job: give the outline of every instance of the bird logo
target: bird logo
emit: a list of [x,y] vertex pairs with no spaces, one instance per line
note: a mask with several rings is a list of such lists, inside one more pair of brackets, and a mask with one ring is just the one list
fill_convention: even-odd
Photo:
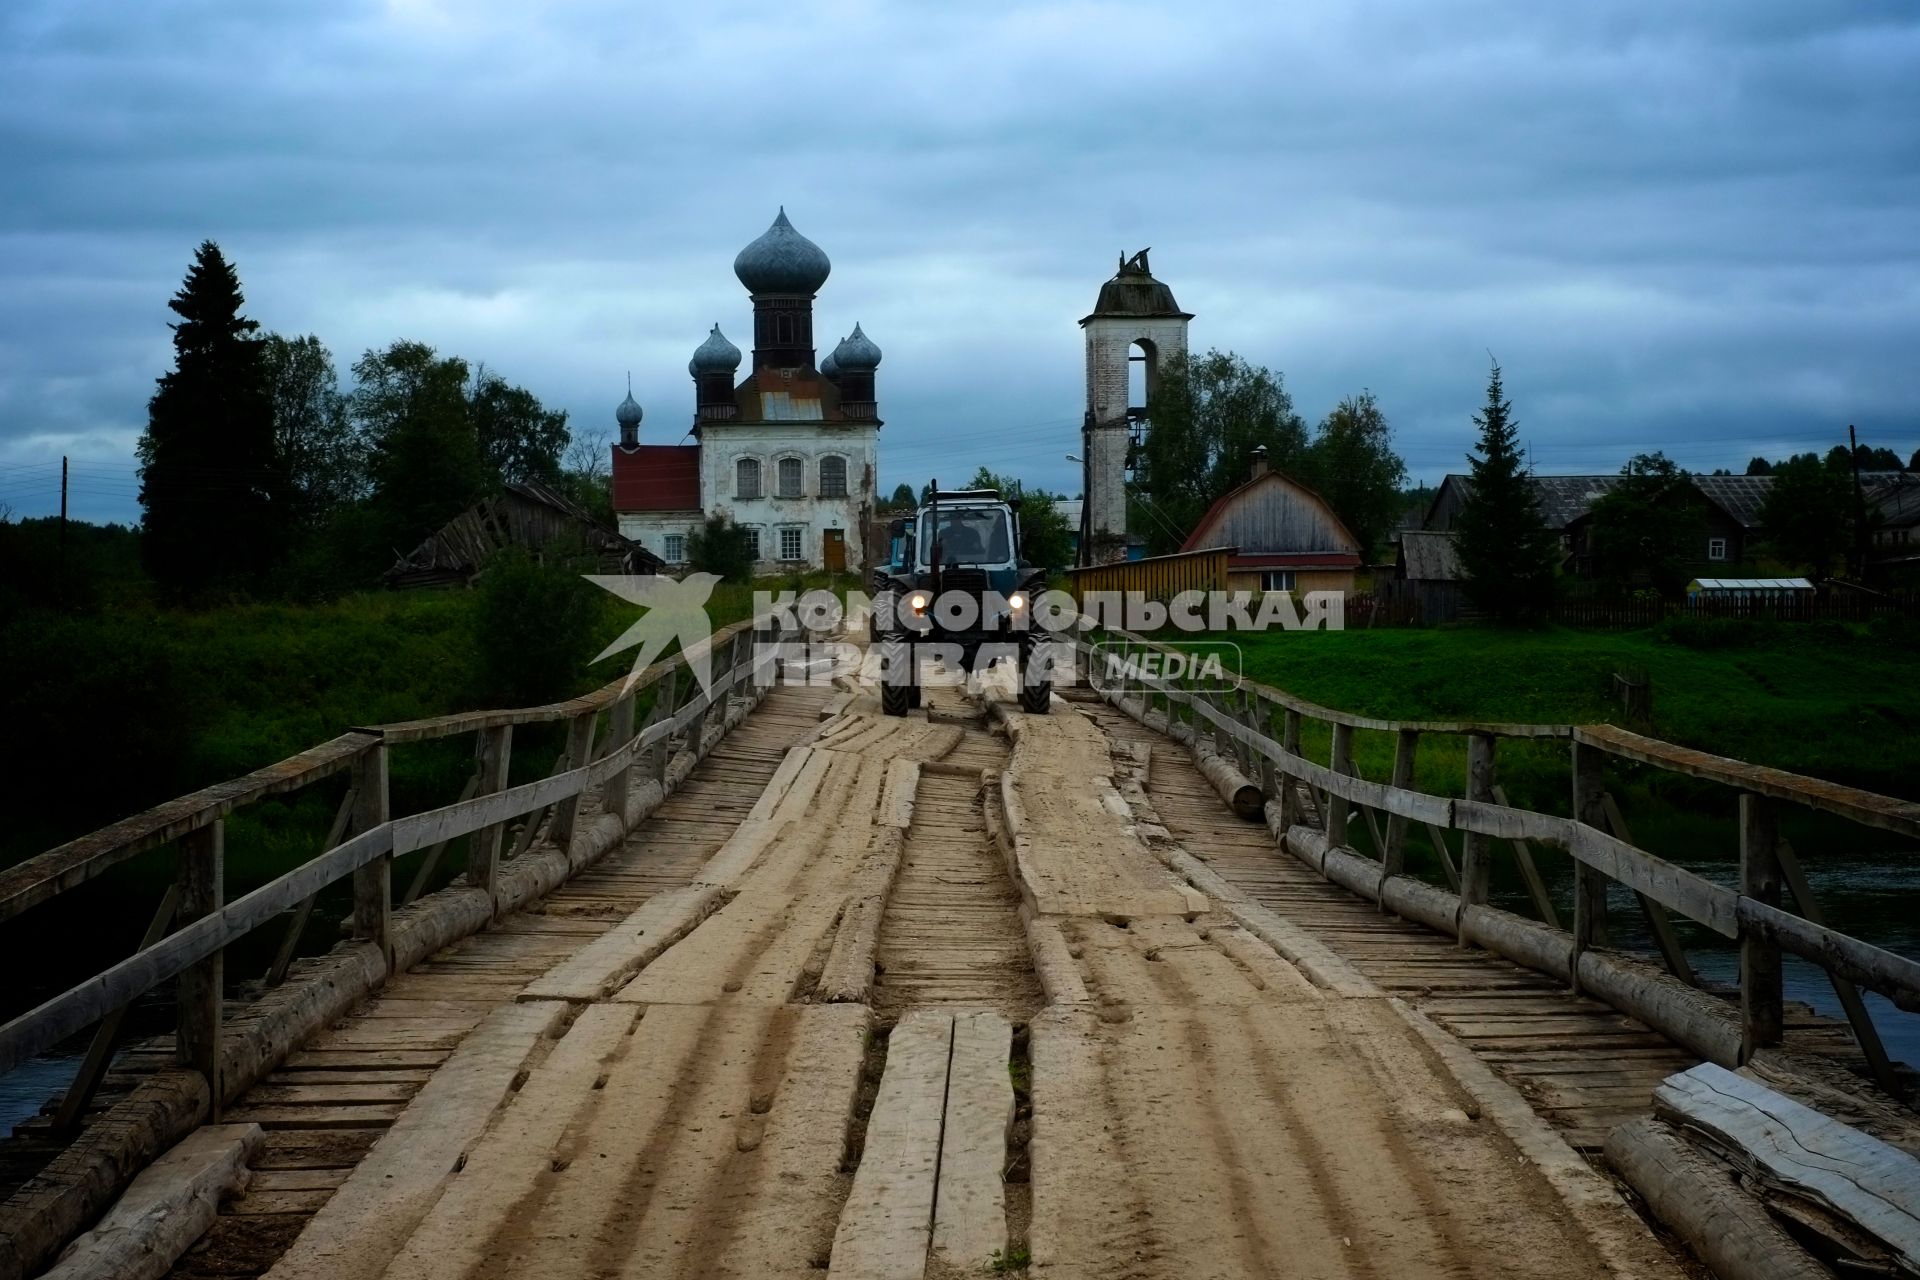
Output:
[[659,659],[676,641],[703,693],[710,689],[711,655],[707,642],[712,636],[712,624],[706,605],[720,577],[708,572],[691,572],[681,579],[651,575],[585,575],[587,580],[630,603],[648,610],[593,660],[597,662],[630,648],[638,647],[629,676],[621,691],[624,696],[647,667]]

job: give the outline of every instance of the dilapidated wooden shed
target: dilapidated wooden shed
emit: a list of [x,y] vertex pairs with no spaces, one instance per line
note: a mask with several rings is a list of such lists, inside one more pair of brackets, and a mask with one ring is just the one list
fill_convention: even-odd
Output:
[[585,555],[596,561],[601,572],[611,574],[647,574],[661,572],[664,563],[646,549],[598,521],[586,509],[548,484],[532,480],[508,483],[500,494],[483,499],[452,519],[408,554],[402,555],[385,576],[390,587],[401,588],[471,584],[498,550],[519,546],[538,557],[552,554]]

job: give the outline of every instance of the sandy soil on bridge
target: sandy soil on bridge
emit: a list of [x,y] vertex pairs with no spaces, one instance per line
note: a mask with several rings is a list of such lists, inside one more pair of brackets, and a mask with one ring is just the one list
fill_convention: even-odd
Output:
[[[542,1043],[456,1168],[439,1174],[425,1211],[362,1236],[404,1245],[335,1250],[333,1275],[438,1278],[941,1276],[976,1272],[990,1260],[941,1255],[939,1240],[1027,1242],[1039,1277],[1582,1277],[1608,1274],[1540,1172],[1493,1128],[1384,999],[1331,996],[1162,868],[1114,786],[1107,739],[1068,706],[1045,718],[1011,715],[1010,786],[947,794],[915,816],[898,761],[960,779],[1005,749],[979,750],[985,731],[925,716],[887,721],[856,700],[790,760],[764,800],[680,902],[665,902],[623,934],[645,959],[624,968],[607,944],[567,972],[606,965],[604,983],[588,973],[557,1037]],[[878,876],[883,902],[914,823],[944,822],[943,840],[986,839],[981,804],[995,810],[1010,878],[999,896],[978,887],[992,863],[957,861],[985,945],[959,939],[927,968],[984,1009],[931,1024],[898,999],[823,1004],[815,986],[831,958],[838,964]],[[1011,1063],[977,1046],[1009,1044],[1006,1011],[1032,1007],[1032,972],[1007,962],[1006,939],[1022,936],[1066,959]],[[1027,1133],[1008,1081],[1027,1075],[1030,1061],[1031,1203],[996,1181],[995,1158]],[[870,1005],[915,1022],[882,1075],[882,1024]],[[914,911],[937,911],[940,861],[913,880]],[[867,953],[907,954],[912,940],[880,928]],[[935,1182],[962,1165],[975,1182],[935,1198]]]

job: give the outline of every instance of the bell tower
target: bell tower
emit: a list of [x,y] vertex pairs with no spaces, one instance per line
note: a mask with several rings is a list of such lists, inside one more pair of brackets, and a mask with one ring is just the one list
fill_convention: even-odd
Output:
[[1151,276],[1146,249],[1127,259],[1123,254],[1115,276],[1102,285],[1094,310],[1079,322],[1085,333],[1087,402],[1083,430],[1085,485],[1079,558],[1084,565],[1124,559],[1127,528],[1127,484],[1135,449],[1148,432],[1147,402],[1157,385],[1162,362],[1187,352],[1190,314],[1181,311],[1168,286]]

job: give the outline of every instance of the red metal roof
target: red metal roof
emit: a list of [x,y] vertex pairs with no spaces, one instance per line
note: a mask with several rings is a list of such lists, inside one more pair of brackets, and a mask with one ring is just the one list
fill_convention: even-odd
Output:
[[612,450],[613,505],[617,512],[640,511],[697,511],[701,509],[699,445],[642,445],[629,449],[615,445]]

